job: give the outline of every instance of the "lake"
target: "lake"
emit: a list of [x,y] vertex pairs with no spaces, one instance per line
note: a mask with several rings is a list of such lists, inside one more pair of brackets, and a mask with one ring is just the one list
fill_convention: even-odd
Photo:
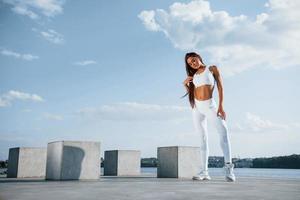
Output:
[[[258,177],[263,178],[261,177],[268,178],[273,178],[294,179],[300,179],[300,169],[280,169],[260,168],[234,168],[234,172],[237,178],[238,177]],[[157,168],[153,167],[142,167],[141,170],[141,175],[147,175],[156,176],[157,170]],[[223,176],[224,174],[223,169],[221,168],[209,168],[208,171],[209,169],[210,176]],[[101,168],[101,175],[103,175],[103,168]],[[7,169],[0,169],[0,173],[1,172]]]
[[[260,168],[234,168],[234,172],[237,177],[255,177],[276,178],[296,179],[300,179],[300,169],[280,169]],[[157,168],[153,167],[142,167],[141,170],[141,174],[147,175],[151,175],[156,176],[157,170]],[[223,176],[224,174],[223,169],[221,168],[209,168],[208,171],[209,169],[210,176]],[[103,174],[103,167],[101,170],[101,174]]]
[[[234,168],[234,172],[237,178],[238,177],[256,177],[275,178],[279,178],[296,179],[300,179],[300,169],[281,169],[261,168]],[[222,176],[224,175],[223,168],[208,168],[208,169],[210,176]],[[144,174],[151,174],[155,175],[157,171],[157,168],[153,167],[149,167],[151,168],[141,168],[141,173]]]

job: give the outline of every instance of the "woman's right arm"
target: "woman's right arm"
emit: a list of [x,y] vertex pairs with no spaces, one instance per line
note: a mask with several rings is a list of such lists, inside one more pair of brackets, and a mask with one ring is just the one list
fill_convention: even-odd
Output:
[[183,83],[187,91],[188,93],[189,91],[189,83],[192,81],[193,77],[189,76],[184,80],[184,82]]

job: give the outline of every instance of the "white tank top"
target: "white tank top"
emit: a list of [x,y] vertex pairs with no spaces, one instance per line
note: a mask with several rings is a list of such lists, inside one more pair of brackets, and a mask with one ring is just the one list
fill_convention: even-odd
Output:
[[206,66],[203,72],[199,74],[200,73],[195,73],[193,77],[193,82],[196,88],[197,87],[204,85],[214,85],[215,80],[214,77],[209,69],[209,68],[210,67]]

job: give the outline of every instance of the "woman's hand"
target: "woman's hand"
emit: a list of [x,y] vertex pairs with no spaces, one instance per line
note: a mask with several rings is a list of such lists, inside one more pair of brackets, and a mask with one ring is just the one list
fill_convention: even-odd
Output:
[[185,86],[189,84],[189,82],[191,82],[193,78],[192,76],[188,76],[184,81],[183,83]]
[[226,118],[226,114],[222,106],[219,106],[217,113],[217,115],[221,117],[221,118],[225,120]]

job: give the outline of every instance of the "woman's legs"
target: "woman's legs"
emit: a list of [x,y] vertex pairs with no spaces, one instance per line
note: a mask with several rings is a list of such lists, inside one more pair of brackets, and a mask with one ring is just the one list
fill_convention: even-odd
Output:
[[197,108],[193,108],[192,112],[193,116],[193,123],[196,131],[200,136],[200,149],[202,164],[202,168],[201,170],[207,171],[208,169],[208,159],[209,153],[207,131],[207,117],[203,114],[199,112]]
[[[223,152],[225,164],[224,166],[225,174],[225,179],[228,181],[235,181],[235,176],[233,170],[234,165],[231,159],[231,147],[229,138],[228,129],[226,121],[217,115],[217,108],[216,103],[213,98],[210,99],[201,101],[197,101],[195,98],[196,107],[193,108],[193,117],[194,125],[196,129],[197,133],[199,133],[201,137],[200,143],[201,143],[200,149],[201,151],[201,157],[203,166],[202,170],[207,173],[208,171],[208,156],[209,152],[208,148],[207,127],[207,121],[211,121],[214,128],[215,126],[220,137],[220,145]],[[209,174],[204,174],[200,177],[194,176],[195,180],[210,180]]]
[[211,120],[213,125],[214,126],[215,126],[220,137],[220,144],[224,157],[224,162],[226,163],[230,163],[232,162],[231,157],[231,146],[229,137],[227,124],[226,121],[219,116],[217,116],[217,110],[215,106],[214,106],[210,108],[211,112],[209,115],[209,120]]

